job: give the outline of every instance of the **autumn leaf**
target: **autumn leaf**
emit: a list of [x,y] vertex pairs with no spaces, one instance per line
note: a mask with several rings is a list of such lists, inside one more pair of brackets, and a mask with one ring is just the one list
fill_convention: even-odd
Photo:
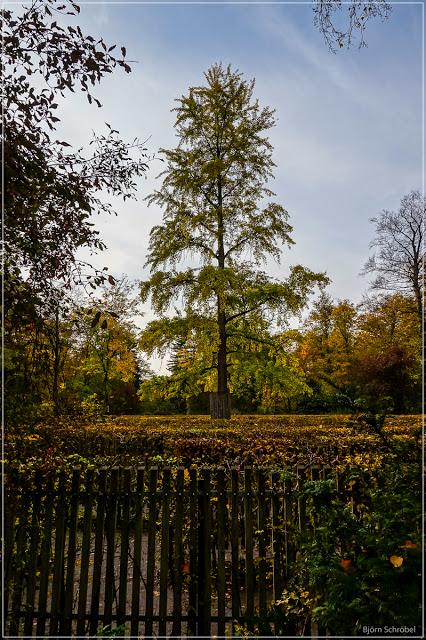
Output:
[[417,544],[412,542],[411,540],[406,540],[403,545],[400,545],[400,548],[403,549],[413,549],[417,548]]
[[351,566],[352,562],[350,559],[342,559],[340,562],[340,566],[342,567],[345,572],[347,572]]
[[390,560],[391,564],[396,568],[398,568],[402,566],[404,560],[403,557],[394,555],[392,555],[389,560]]

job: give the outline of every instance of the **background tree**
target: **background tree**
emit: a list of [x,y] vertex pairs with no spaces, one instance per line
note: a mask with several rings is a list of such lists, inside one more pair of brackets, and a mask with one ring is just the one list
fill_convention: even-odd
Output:
[[383,408],[399,413],[421,411],[421,349],[416,316],[413,312],[413,299],[401,294],[392,294],[378,299],[368,300],[362,305],[357,322],[357,331],[351,375],[358,388],[358,396],[367,401],[368,405],[376,409]]
[[357,309],[349,300],[342,300],[335,303],[327,293],[323,293],[315,303],[303,327],[299,330],[295,352],[307,383],[312,388],[312,396],[307,398],[307,407],[320,411],[337,410],[347,406],[356,396],[356,388],[353,382],[352,371],[352,366],[356,337]]
[[[22,278],[38,298],[46,298],[56,283],[56,290],[80,281],[81,273],[76,256],[77,249],[84,246],[96,250],[105,248],[92,222],[93,214],[111,210],[111,205],[100,198],[100,192],[121,196],[125,199],[134,195],[136,180],[146,169],[146,158],[141,157],[142,145],[136,140],[129,144],[122,141],[117,132],[109,126],[106,133],[94,137],[86,153],[81,149],[73,152],[71,143],[55,139],[54,133],[60,121],[58,105],[61,98],[78,89],[85,93],[89,101],[101,106],[90,90],[118,66],[130,73],[130,67],[125,61],[126,50],[122,46],[120,59],[113,56],[114,46],[108,47],[103,40],[83,35],[78,25],[62,26],[62,16],[76,16],[81,9],[72,2],[61,3],[56,0],[36,0],[19,14],[8,9],[2,11],[3,78],[5,181],[5,222],[6,280],[15,294]],[[99,282],[106,277],[98,273]]]
[[137,395],[140,379],[150,376],[150,371],[138,348],[138,329],[134,321],[139,312],[139,299],[133,295],[133,286],[124,276],[112,287],[104,286],[96,297],[88,301],[90,306],[80,306],[80,312],[75,315],[75,327],[73,339],[74,371],[70,372],[68,384],[79,390],[80,401],[89,396],[95,396],[102,404],[104,413],[133,413],[137,408],[138,402]]
[[[157,333],[159,345],[177,329],[203,334],[213,347],[210,368],[216,370],[216,392],[212,397],[212,418],[226,418],[230,416],[228,377],[229,356],[232,349],[232,337],[243,338],[239,325],[247,320],[252,326],[268,312],[271,320],[275,318],[280,320],[301,309],[315,284],[324,282],[325,278],[300,266],[292,267],[288,281],[278,282],[257,269],[269,255],[279,260],[281,251],[279,243],[292,244],[287,212],[281,205],[274,203],[265,204],[265,199],[274,195],[267,185],[273,170],[272,146],[265,134],[274,124],[273,110],[261,106],[253,97],[254,81],[246,82],[239,73],[216,63],[205,74],[206,86],[194,87],[177,101],[175,129],[180,142],[175,149],[161,150],[166,162],[162,187],[150,196],[149,201],[163,208],[163,224],[152,229],[147,263],[151,268],[152,277],[140,287],[144,301],[150,293],[154,311],[163,316],[173,299],[180,297],[184,308],[183,316],[172,319],[162,318],[160,323],[148,325],[147,331]],[[177,266],[187,255],[196,255],[201,265],[178,271]],[[251,337],[249,329],[243,337],[250,342]]]
[[334,302],[327,294],[323,294],[314,305],[304,325],[298,330],[292,330],[294,345],[292,351],[297,359],[312,394],[302,395],[295,406],[298,411],[328,412],[333,411],[352,411],[358,402],[374,411],[385,409],[399,413],[420,411],[421,403],[420,382],[421,378],[420,345],[416,316],[413,312],[413,299],[401,294],[396,294],[367,299],[357,306],[347,300]]
[[393,6],[385,0],[370,0],[363,2],[356,0],[344,3],[340,0],[315,0],[313,8],[315,25],[322,34],[329,49],[334,52],[338,49],[345,47],[349,48],[357,40],[360,48],[366,46],[365,35],[367,25],[370,20],[379,18],[383,21],[388,19]]
[[[60,101],[70,93],[81,90],[90,103],[102,106],[91,91],[105,76],[120,68],[129,73],[130,67],[125,60],[126,50],[122,46],[118,57],[114,56],[115,45],[109,46],[102,40],[83,34],[76,21],[81,8],[72,2],[53,0],[35,0],[17,11],[4,7],[0,13],[2,34],[2,82],[4,170],[5,228],[4,235],[4,289],[6,301],[4,324],[7,347],[16,354],[20,352],[20,341],[25,343],[29,334],[34,340],[43,337],[52,336],[51,315],[66,315],[66,296],[75,284],[83,283],[94,287],[112,277],[104,270],[95,270],[77,259],[77,251],[84,247],[97,252],[105,247],[93,223],[94,214],[113,211],[104,196],[113,195],[126,199],[134,196],[138,178],[144,173],[147,167],[143,144],[138,141],[124,142],[117,131],[108,124],[106,132],[94,136],[86,148],[74,150],[69,142],[57,138],[56,130],[60,121]],[[18,379],[13,368],[16,358],[10,353],[6,384],[14,386]],[[34,376],[29,384],[27,379],[21,393],[37,384],[37,376],[43,377],[43,372],[31,366]],[[16,407],[11,401],[14,393],[7,393],[9,415],[14,415]]]
[[425,216],[425,198],[417,191],[412,191],[407,195],[403,197],[398,212],[383,210],[379,216],[373,219],[376,235],[370,246],[378,250],[369,258],[364,267],[363,274],[374,273],[376,277],[371,286],[373,290],[385,292],[399,292],[405,295],[414,297],[420,332],[423,333],[423,306],[424,264],[425,254],[423,240],[423,228]]

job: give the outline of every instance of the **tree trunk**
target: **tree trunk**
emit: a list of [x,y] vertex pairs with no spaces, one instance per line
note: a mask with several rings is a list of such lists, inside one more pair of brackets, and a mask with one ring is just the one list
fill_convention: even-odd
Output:
[[212,419],[228,419],[231,417],[230,398],[230,393],[210,393],[210,411]]
[[217,368],[217,393],[210,395],[210,410],[212,419],[229,419],[231,415],[230,406],[230,401],[228,387],[227,356],[227,351],[226,320],[224,312],[218,311],[218,320],[219,336],[220,340],[219,344]]
[[109,414],[109,396],[108,381],[109,383],[108,369],[104,370],[104,379],[103,383],[104,389],[104,410],[105,414]]
[[54,353],[53,376],[53,381],[52,396],[54,408],[54,413],[56,417],[60,414],[59,393],[59,385],[60,363],[60,338],[59,315],[59,308],[57,307],[55,311],[54,345]]

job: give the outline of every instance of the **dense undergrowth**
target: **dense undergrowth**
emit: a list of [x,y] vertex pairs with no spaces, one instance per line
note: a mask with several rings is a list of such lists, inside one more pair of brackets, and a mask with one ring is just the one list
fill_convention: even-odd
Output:
[[408,444],[417,449],[420,435],[420,416],[388,416],[382,425],[375,418],[372,423],[364,416],[333,415],[315,416],[288,415],[284,416],[237,416],[224,423],[212,422],[207,416],[183,416],[163,417],[125,416],[81,420],[61,418],[45,422],[25,431],[15,430],[6,435],[6,449],[8,468],[23,472],[29,468],[59,469],[78,465],[83,468],[115,465],[204,466],[223,465],[227,467],[251,466],[279,467],[297,464],[326,464],[339,469],[354,465],[366,470],[379,467],[386,458],[399,455],[392,450],[400,444]]

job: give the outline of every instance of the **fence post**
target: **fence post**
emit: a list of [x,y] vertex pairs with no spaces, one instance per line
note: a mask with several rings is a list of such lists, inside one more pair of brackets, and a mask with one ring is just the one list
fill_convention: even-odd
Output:
[[104,525],[106,502],[106,469],[102,468],[99,472],[97,487],[98,488],[97,503],[97,508],[95,526],[96,533],[95,538],[93,573],[92,583],[91,602],[90,623],[89,632],[91,636],[96,636],[99,617],[100,591],[100,586],[103,556]]
[[47,482],[46,489],[45,518],[45,526],[43,538],[41,545],[40,585],[39,587],[38,616],[36,632],[36,636],[45,636],[47,598],[49,578],[49,573],[51,546],[54,494],[53,496],[54,486],[53,476],[49,476]]
[[274,601],[278,601],[282,596],[282,575],[281,556],[282,536],[281,532],[280,503],[280,498],[277,492],[279,491],[279,481],[280,477],[278,473],[274,472],[271,479],[272,495],[271,494],[272,506],[272,536],[273,558],[273,597]]
[[119,469],[116,467],[111,470],[111,474],[105,528],[107,547],[105,579],[105,594],[104,607],[103,626],[107,627],[112,624],[112,611],[115,592],[115,569],[114,565],[115,547],[115,534],[117,515],[118,489],[118,479]]
[[71,636],[72,622],[72,614],[74,590],[74,580],[76,556],[77,520],[78,514],[80,479],[80,469],[74,469],[72,476],[71,498],[70,519],[70,527],[68,545],[67,571],[65,589],[64,615],[62,624],[60,626],[60,635]]
[[142,574],[141,557],[143,509],[144,473],[143,469],[138,468],[137,473],[135,504],[135,528],[134,539],[133,562],[132,590],[131,601],[131,636],[139,636],[139,619],[140,597],[140,583]]
[[154,586],[155,564],[155,544],[156,530],[157,508],[157,495],[156,497],[158,471],[157,467],[150,468],[148,495],[149,499],[148,534],[147,567],[146,591],[145,626],[145,638],[152,638],[153,624],[153,606]]
[[16,533],[16,561],[14,574],[12,600],[12,608],[10,616],[10,621],[9,636],[15,636],[19,635],[20,615],[25,567],[26,557],[25,550],[28,531],[27,532],[28,522],[28,514],[30,502],[28,494],[24,494],[21,503],[21,513],[19,517],[19,522]]
[[175,505],[174,528],[174,538],[173,561],[174,568],[173,601],[173,621],[172,636],[181,636],[182,598],[183,564],[183,551],[182,534],[183,530],[184,488],[184,468],[178,468],[176,479],[176,494]]
[[[40,515],[42,480],[42,475],[41,470],[37,470],[35,477],[35,493],[32,511],[31,526],[31,540],[29,554],[29,560],[26,603],[26,610],[24,630],[24,635],[32,637],[33,627],[35,592],[38,548],[40,535],[40,523],[39,521]],[[7,614],[7,608],[4,612]]]
[[55,551],[53,573],[51,612],[49,631],[49,636],[56,636],[58,629],[58,620],[62,621],[63,609],[64,583],[64,552],[66,525],[66,506],[65,479],[65,472],[61,471],[59,477],[59,481],[56,510],[55,545]]
[[163,468],[162,489],[161,547],[160,566],[160,585],[159,608],[159,624],[158,633],[159,637],[166,636],[167,622],[167,589],[168,567],[170,511],[170,482],[171,472],[169,468]]
[[131,475],[131,468],[125,468],[123,472],[122,489],[122,507],[120,533],[121,538],[120,543],[120,557],[119,580],[119,595],[117,613],[117,626],[124,625],[126,618],[127,586],[129,545],[129,531],[130,509]]
[[285,586],[287,587],[293,563],[294,563],[296,558],[295,537],[296,522],[298,517],[297,508],[294,489],[295,490],[294,478],[284,480],[283,485],[284,497],[283,495],[284,509],[284,534],[285,556],[285,567],[284,572]]
[[306,476],[306,469],[301,465],[297,465],[297,482],[298,498],[297,502],[298,508],[298,526],[300,532],[304,532],[306,528],[306,499],[300,496],[300,492],[302,491],[304,483]]
[[203,472],[203,478],[199,480],[198,486],[199,490],[198,512],[199,516],[198,540],[198,635],[210,637],[211,611],[211,516],[210,493],[210,471],[206,469]]
[[232,634],[236,633],[235,623],[239,621],[240,615],[240,600],[239,577],[239,525],[238,520],[239,498],[239,474],[237,469],[232,469],[231,474],[231,562],[232,584],[232,617],[233,621],[232,630]]
[[258,471],[258,537],[259,559],[259,612],[260,616],[265,616],[267,608],[266,583],[266,573],[267,569],[266,556],[266,503],[265,480],[264,470],[260,469]]
[[252,493],[252,472],[251,468],[246,468],[244,474],[244,504],[245,526],[245,544],[246,566],[246,609],[245,614],[248,624],[249,631],[253,626],[252,620],[254,616],[254,600],[255,580],[253,556],[253,528]]
[[6,619],[9,613],[9,583],[13,566],[13,550],[15,535],[15,526],[16,512],[18,497],[18,491],[5,486],[4,521],[4,548],[5,556],[3,561],[4,579],[4,590],[3,601],[5,616],[2,629],[3,634],[6,635]]
[[218,603],[217,607],[218,615],[218,623],[217,636],[225,636],[225,592],[226,588],[225,563],[225,538],[226,516],[226,508],[227,500],[224,469],[220,467],[217,472],[217,487],[218,499],[217,522],[217,544],[218,548],[217,569],[217,597]]
[[88,585],[90,554],[91,531],[92,525],[93,489],[93,471],[89,470],[85,478],[85,483],[84,502],[85,506],[83,520],[83,531],[81,557],[81,564],[79,580],[79,595],[77,621],[77,636],[84,636],[86,624],[85,620]]
[[189,592],[188,615],[188,635],[195,635],[197,631],[197,584],[198,577],[197,561],[197,501],[197,469],[191,469],[189,473],[190,474],[189,517],[190,522],[189,541],[189,567],[190,575]]

